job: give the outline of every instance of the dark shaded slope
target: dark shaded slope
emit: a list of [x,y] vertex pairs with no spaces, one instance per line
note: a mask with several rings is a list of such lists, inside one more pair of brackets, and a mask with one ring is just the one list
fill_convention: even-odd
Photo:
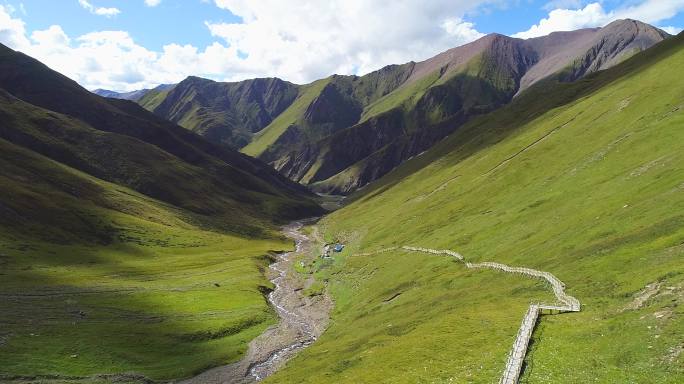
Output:
[[187,377],[198,371],[240,359],[249,341],[278,320],[262,294],[269,284],[264,274],[270,249],[285,249],[292,244],[280,239],[275,225],[287,220],[320,214],[321,210],[311,199],[311,194],[260,161],[210,143],[194,133],[158,117],[132,102],[96,96],[31,58],[0,46],[0,308],[0,381],[110,381],[167,382]]
[[274,78],[255,79],[232,83],[222,83],[196,77],[189,77],[170,90],[161,103],[148,109],[159,115],[203,136],[213,142],[236,148],[242,147],[250,141],[253,133],[258,131],[267,125],[290,105],[297,95],[297,87],[293,84]]
[[193,211],[206,214],[225,214],[229,212],[241,212],[238,217],[258,216],[265,218],[269,215],[285,218],[307,215],[318,211],[317,205],[308,200],[308,192],[302,187],[291,182],[261,162],[236,152],[222,149],[186,130],[153,115],[134,103],[125,100],[105,99],[91,93],[30,57],[0,46],[0,87],[7,91],[0,100],[0,106],[3,117],[1,131],[4,138],[103,179],[123,184],[151,196]]
[[[398,102],[397,106],[334,134],[316,143],[307,143],[306,150],[301,150],[301,143],[286,141],[290,137],[284,135],[278,142],[282,147],[291,148],[289,153],[279,158],[272,158],[272,152],[268,151],[261,157],[268,161],[273,161],[277,169],[289,177],[314,186],[322,191],[340,193],[346,193],[366,184],[394,168],[405,160],[422,152],[473,116],[491,111],[508,102],[517,91],[520,79],[528,67],[537,62],[536,54],[518,41],[501,35],[491,35],[478,43],[482,50],[457,72],[451,72],[445,67],[433,76],[429,85],[416,91],[417,95]],[[340,176],[326,184],[319,183],[335,176]],[[345,175],[339,174],[347,169]]]

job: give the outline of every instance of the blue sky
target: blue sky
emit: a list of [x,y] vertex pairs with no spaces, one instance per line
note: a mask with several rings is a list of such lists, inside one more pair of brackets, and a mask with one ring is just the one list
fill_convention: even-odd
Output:
[[[138,44],[153,50],[161,50],[163,45],[171,43],[190,44],[197,46],[206,46],[214,40],[205,25],[204,21],[223,22],[240,22],[240,18],[225,10],[219,9],[214,3],[197,0],[167,0],[154,7],[147,7],[142,0],[109,1],[88,0],[92,4],[103,7],[115,7],[122,12],[114,17],[104,17],[91,14],[79,4],[78,0],[32,0],[14,1],[0,0],[6,4],[12,5],[18,10],[18,14],[26,23],[30,30],[37,29],[45,29],[55,24],[60,25],[69,36],[79,36],[93,31],[106,30],[121,30],[128,31]],[[21,13],[20,4],[24,4],[25,14]]]
[[333,73],[362,74],[388,64],[425,59],[446,49],[466,43],[492,32],[525,38],[547,34],[553,31],[602,26],[617,18],[637,18],[676,33],[684,26],[684,0],[405,0],[392,2],[363,0],[0,0],[0,42],[37,58],[89,88],[103,87],[118,90],[131,90],[180,80],[191,74],[222,80],[237,80],[260,76],[278,76],[301,84]]

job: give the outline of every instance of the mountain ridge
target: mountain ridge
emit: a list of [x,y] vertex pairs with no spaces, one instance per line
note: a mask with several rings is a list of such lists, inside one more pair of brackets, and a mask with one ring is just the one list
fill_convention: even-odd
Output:
[[[345,250],[331,262],[315,261],[307,271],[328,284],[336,303],[335,320],[319,340],[266,382],[271,383],[315,383],[320,376],[339,383],[377,382],[419,382],[427,377],[436,382],[498,382],[529,303],[552,302],[543,293],[546,283],[529,285],[519,277],[509,278],[465,268],[483,261],[547,270],[566,284],[565,290],[583,303],[581,312],[545,318],[536,327],[524,359],[521,382],[606,382],[681,383],[684,373],[679,352],[684,323],[680,317],[684,285],[684,216],[684,139],[684,79],[673,69],[684,66],[684,33],[660,43],[604,71],[595,72],[576,82],[540,81],[501,109],[474,119],[418,157],[413,158],[348,198],[345,206],[322,219],[323,236],[345,243]],[[401,248],[406,245],[437,250],[428,255],[420,255]],[[438,253],[453,250],[469,261],[465,265]]]
[[[424,61],[387,66],[363,76],[334,75],[306,85],[295,85],[299,92],[278,115],[271,114],[269,123],[248,129],[242,128],[238,147],[245,153],[262,159],[293,180],[325,193],[349,193],[382,175],[408,159],[426,150],[474,116],[497,109],[541,80],[555,76],[558,81],[575,81],[591,73],[613,66],[628,57],[668,37],[664,31],[638,21],[626,19],[613,22],[603,27],[561,32],[526,40],[493,33],[467,44],[450,49]],[[215,141],[238,130],[211,117],[203,119],[167,96],[164,107],[147,104],[147,108],[166,118],[171,117],[187,128],[198,131],[204,123],[212,125],[212,130],[221,134],[209,134]],[[230,108],[219,102],[212,105],[211,109],[229,113]],[[190,98],[190,103],[208,104],[208,102]],[[192,124],[184,124],[183,119],[197,119]],[[227,140],[221,143],[234,146],[236,141]],[[365,137],[361,142],[354,137]]]
[[[5,122],[0,129],[3,138],[106,180],[120,183],[156,198],[202,213],[209,214],[225,203],[222,212],[241,201],[258,207],[261,203],[251,193],[265,194],[277,199],[306,199],[312,196],[305,188],[287,180],[270,167],[248,156],[212,144],[191,132],[152,114],[132,101],[103,98],[87,91],[71,80],[24,54],[0,45],[0,87],[3,91],[1,102]],[[204,192],[199,184],[185,183],[185,190],[173,188],[172,184],[183,185],[183,173],[208,182]],[[192,196],[192,189],[199,196],[206,192],[214,197],[201,201]],[[117,151],[121,156],[109,157],[104,147]],[[163,162],[174,162],[179,168],[163,168]],[[158,173],[139,171],[156,168]],[[122,164],[109,164],[114,158]],[[81,146],[90,140],[93,146]]]

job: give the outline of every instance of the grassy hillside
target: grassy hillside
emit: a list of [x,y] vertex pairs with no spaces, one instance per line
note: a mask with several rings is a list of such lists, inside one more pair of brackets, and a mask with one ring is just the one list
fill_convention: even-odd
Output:
[[311,214],[318,211],[308,191],[280,175],[266,164],[234,151],[214,145],[181,127],[159,118],[130,101],[102,98],[87,91],[71,80],[52,70],[32,58],[4,47],[0,47],[0,96],[0,112],[7,123],[0,127],[0,136],[8,140],[102,179],[124,185],[150,196],[199,213],[215,215],[228,213],[239,223],[241,210],[249,216],[260,215],[278,219]]
[[169,379],[187,376],[205,367],[235,360],[246,350],[246,343],[277,319],[262,295],[261,287],[270,286],[260,271],[266,266],[268,250],[287,248],[291,246],[269,230],[256,237],[232,234],[221,229],[221,219],[214,222],[120,186],[97,179],[0,139],[0,211],[0,240],[1,256],[0,303],[2,307],[0,339],[0,378],[46,376],[70,377],[103,374],[133,373],[155,379]]
[[327,280],[337,305],[330,328],[322,338],[266,382],[413,383],[496,382],[529,300],[545,300],[551,289],[534,280],[469,269],[444,257],[398,252],[355,258],[350,254],[404,244],[457,250],[471,261],[495,261],[552,272],[567,285],[567,292],[583,302],[582,313],[543,316],[534,336],[522,382],[610,382],[677,383],[684,380],[683,358],[684,242],[684,130],[684,83],[674,69],[684,65],[684,34],[637,55],[614,68],[571,84],[547,83],[531,89],[507,107],[469,123],[428,152],[407,163],[361,192],[353,203],[327,217],[322,224],[328,240],[337,239],[348,243],[344,253],[329,263],[320,261],[309,267],[321,279]]
[[167,86],[161,87],[161,86],[150,90],[143,95],[137,102],[139,104],[149,111],[153,111],[162,103],[174,86]]
[[304,113],[309,105],[325,86],[329,82],[330,78],[319,80],[307,85],[300,87],[298,96],[294,102],[281,114],[274,119],[271,123],[256,134],[248,145],[244,147],[241,151],[246,154],[257,157],[278,139],[287,129],[291,125],[296,123]]
[[132,102],[99,97],[29,57],[0,45],[0,276],[0,382],[20,378],[33,383],[36,376],[62,379],[111,374],[119,375],[106,380],[168,380],[189,376],[205,368],[237,360],[246,351],[247,343],[277,319],[264,297],[270,286],[263,273],[272,251],[292,247],[278,234],[277,223],[322,212],[308,191],[281,176],[265,164],[234,151],[225,150],[176,125],[159,118]]
[[279,115],[294,101],[298,91],[296,85],[276,78],[264,78],[252,79],[239,82],[218,82],[191,76],[182,81],[164,95],[162,102],[155,101],[163,95],[159,94],[148,99],[142,100],[141,104],[158,115],[182,126],[202,136],[211,142],[233,148],[241,148],[251,141],[252,135],[271,123],[275,116]]
[[277,137],[271,137],[264,150],[252,152],[290,178],[324,193],[350,193],[387,173],[405,161],[425,151],[473,117],[493,110],[508,103],[522,89],[562,70],[564,64],[573,70],[562,78],[567,81],[574,81],[590,73],[615,65],[621,60],[666,38],[666,33],[654,27],[632,20],[618,20],[604,28],[555,34],[531,40],[516,39],[496,34],[490,34],[469,44],[454,48],[422,62],[388,67],[361,77],[334,76],[306,108],[300,108],[288,126],[274,131]]

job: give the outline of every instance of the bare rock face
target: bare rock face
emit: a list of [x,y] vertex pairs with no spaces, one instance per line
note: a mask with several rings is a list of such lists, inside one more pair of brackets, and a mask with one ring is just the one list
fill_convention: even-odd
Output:
[[522,78],[519,93],[523,91],[538,81],[562,71],[562,80],[573,81],[596,71],[609,68],[634,54],[646,49],[670,36],[665,32],[647,24],[632,20],[618,20],[602,28],[581,29],[576,31],[558,32],[545,36],[526,40],[525,43],[539,55],[539,60]]
[[668,34],[661,30],[640,22],[632,20],[620,20],[612,23],[598,31],[595,37],[591,41],[591,46],[581,55],[575,59],[567,73],[563,78],[568,81],[573,81],[587,74],[611,67],[639,52],[666,38]]

